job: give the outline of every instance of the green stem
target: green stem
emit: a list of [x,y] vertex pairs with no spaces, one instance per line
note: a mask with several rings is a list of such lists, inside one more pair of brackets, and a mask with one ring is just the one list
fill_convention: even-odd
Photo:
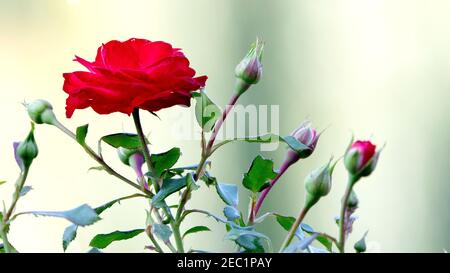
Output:
[[[81,145],[87,154],[101,165],[107,173],[116,177],[124,182],[129,185],[140,191],[144,192],[145,194],[149,196],[154,196],[151,192],[144,189],[139,185],[130,180],[118,173],[113,169],[96,153],[87,145],[86,144],[82,145]],[[76,141],[76,135],[62,124],[58,121],[54,125],[63,132],[74,140]]]
[[344,196],[342,200],[341,210],[340,214],[339,223],[339,242],[338,246],[339,250],[341,253],[345,253],[345,239],[346,241],[345,234],[345,219],[347,207],[348,200],[352,190],[353,186],[357,179],[354,176],[350,175],[348,181]]
[[27,166],[22,173],[20,175],[15,185],[15,190],[13,196],[12,202],[8,210],[3,217],[2,222],[0,225],[0,235],[3,239],[4,249],[6,253],[10,253],[11,249],[7,235],[6,227],[9,225],[10,219],[14,211],[18,201],[20,197],[20,194],[23,188],[29,172],[29,168]]
[[[138,108],[135,108],[132,114],[138,136],[139,136],[145,160],[147,166],[149,171],[153,172],[154,169],[151,160],[150,152],[148,147],[145,135],[144,135],[140,119],[139,110]],[[151,179],[152,185],[154,188],[156,194],[159,190],[159,185],[157,179]]]
[[9,241],[5,229],[6,228],[4,223],[2,222],[0,225],[0,237],[1,237],[3,241],[4,249],[5,253],[11,253]]
[[[154,173],[154,169],[151,160],[150,152],[148,148],[147,143],[142,127],[140,119],[139,110],[138,108],[135,108],[132,114],[135,125],[140,141],[147,167],[150,172]],[[178,252],[180,253],[184,253],[184,248],[179,228],[179,224],[171,217],[170,209],[164,206],[163,210],[166,215],[171,218],[169,223],[172,229]],[[159,185],[157,179],[151,179],[151,181],[156,193],[159,191]]]
[[[147,228],[146,233],[152,242],[154,246],[156,251],[160,253],[164,253],[163,249],[161,247],[156,239],[153,235],[152,231],[151,230],[151,226],[150,226]],[[148,229],[149,227],[150,229],[149,231]]]
[[28,168],[24,168],[26,169],[21,174],[18,179],[15,186],[15,191],[13,195],[13,199],[11,204],[6,214],[3,219],[4,223],[8,224],[7,223],[9,220],[13,212],[20,197],[20,194],[22,190],[28,175],[29,170]]
[[304,207],[300,213],[296,220],[292,226],[281,247],[279,251],[281,254],[285,248],[289,245],[295,235],[296,232],[310,208],[311,207]]

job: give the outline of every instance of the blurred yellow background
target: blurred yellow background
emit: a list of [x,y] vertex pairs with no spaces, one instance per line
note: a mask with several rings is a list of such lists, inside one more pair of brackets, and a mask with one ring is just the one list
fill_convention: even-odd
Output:
[[[242,104],[280,105],[280,133],[288,134],[307,117],[320,129],[330,126],[323,135],[313,156],[292,168],[270,194],[262,210],[296,216],[303,202],[303,179],[308,172],[327,161],[330,155],[341,156],[353,131],[358,138],[370,138],[379,145],[387,143],[375,173],[355,186],[361,203],[349,246],[367,230],[370,251],[397,252],[439,252],[450,248],[449,185],[449,148],[450,2],[435,0],[424,1],[414,0],[379,1],[369,0],[330,1],[182,0],[147,1],[127,0],[0,0],[0,88],[1,92],[0,179],[9,181],[0,187],[1,199],[9,202],[18,170],[13,157],[12,142],[23,139],[29,129],[29,120],[20,102],[41,98],[49,99],[61,121],[71,128],[90,122],[89,144],[95,145],[100,136],[125,130],[134,132],[132,120],[124,114],[97,115],[91,110],[77,111],[71,120],[64,118],[65,94],[62,90],[62,73],[82,69],[72,59],[75,54],[91,60],[102,42],[133,37],[167,41],[182,48],[199,74],[209,75],[207,86],[210,97],[222,106],[228,101],[234,82],[233,69],[257,35],[264,38],[266,46],[263,60],[264,74],[260,83],[241,99]],[[51,126],[38,126],[36,132],[40,153],[32,168],[28,184],[35,189],[19,201],[17,210],[64,210],[86,203],[96,206],[134,191],[106,173],[86,170],[96,164],[73,142]],[[9,240],[22,252],[62,252],[61,238],[67,222],[60,219],[24,216],[13,223]],[[146,203],[141,200],[131,200],[115,206],[102,215],[103,220],[90,227],[79,229],[78,237],[69,248],[70,252],[87,252],[90,239],[96,234],[144,227]],[[198,143],[193,140],[179,141],[171,133],[171,123],[192,109],[177,107],[159,112],[160,120],[148,114],[143,115],[145,129],[150,133],[153,152],[162,152],[174,146],[182,147],[180,165],[197,163],[199,156]],[[231,144],[213,157],[212,172],[223,182],[240,183],[242,176],[259,150],[259,145]],[[334,177],[332,192],[313,209],[306,221],[318,230],[338,234],[333,218],[337,215],[346,180],[344,168],[340,163]],[[183,229],[199,223],[209,225],[214,231],[193,235],[187,241],[187,247],[217,251],[230,251],[234,249],[231,243],[223,240],[224,228],[210,219],[197,215],[189,219]],[[212,189],[205,188],[194,193],[190,207],[208,209],[219,215],[224,205]],[[141,252],[148,239],[143,235],[132,240],[113,243],[105,252]],[[286,233],[272,220],[268,220],[258,228],[272,237],[275,246],[279,246]],[[113,150],[105,149],[105,155],[113,166],[132,177],[132,172],[120,164]],[[279,165],[285,154],[282,148],[276,152],[264,153]],[[241,208],[246,211],[248,198],[241,188]]]

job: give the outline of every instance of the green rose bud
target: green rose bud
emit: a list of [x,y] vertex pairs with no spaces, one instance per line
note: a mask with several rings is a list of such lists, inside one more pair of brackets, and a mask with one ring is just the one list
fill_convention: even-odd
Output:
[[353,191],[351,191],[351,192],[348,199],[347,203],[347,207],[350,209],[356,209],[358,207],[359,201],[355,192]]
[[39,99],[29,103],[25,104],[26,107],[30,118],[36,123],[39,124],[46,124],[55,125],[57,120],[54,114],[52,105],[47,101],[45,100]]
[[306,202],[305,207],[311,208],[321,197],[326,196],[330,192],[332,184],[332,174],[336,163],[331,164],[331,159],[326,165],[319,168],[313,171],[305,178],[306,198]]
[[16,161],[21,169],[21,170],[25,170],[29,168],[32,163],[33,159],[37,157],[38,153],[38,149],[34,136],[34,124],[32,123],[31,129],[27,137],[24,141],[17,143],[14,144]]
[[367,248],[366,244],[365,239],[367,235],[368,231],[366,231],[362,238],[354,244],[354,248],[357,253],[361,253],[365,252]]
[[237,78],[236,89],[236,93],[240,94],[244,93],[251,85],[256,84],[260,80],[262,73],[262,66],[261,62],[264,43],[257,39],[255,43],[251,47],[248,53],[236,67],[235,70],[235,74]]

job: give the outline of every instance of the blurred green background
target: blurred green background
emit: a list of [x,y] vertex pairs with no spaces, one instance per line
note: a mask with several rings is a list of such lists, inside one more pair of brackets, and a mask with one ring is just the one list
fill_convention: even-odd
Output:
[[[309,171],[326,162],[331,155],[342,155],[353,131],[358,138],[369,138],[380,146],[387,143],[375,173],[355,186],[361,205],[350,242],[356,241],[368,229],[369,250],[375,252],[440,252],[450,247],[449,184],[449,147],[450,1],[393,0],[388,1],[358,0],[349,1],[191,0],[138,1],[132,0],[44,0],[38,1],[0,0],[0,87],[1,91],[0,180],[9,180],[0,189],[1,198],[9,202],[18,170],[13,159],[12,142],[24,138],[29,128],[28,118],[20,102],[43,97],[51,101],[59,118],[71,128],[90,122],[89,142],[94,146],[99,136],[124,130],[133,131],[132,120],[123,114],[99,116],[88,110],[76,112],[71,121],[64,118],[65,95],[62,91],[62,73],[82,69],[72,59],[75,54],[90,59],[94,58],[97,47],[104,41],[134,37],[168,41],[184,51],[199,74],[208,74],[208,95],[223,106],[232,92],[235,66],[257,35],[266,41],[263,78],[260,83],[242,98],[241,104],[280,105],[280,132],[287,135],[307,117],[320,129],[327,128],[313,156],[290,169],[270,194],[262,210],[296,216],[303,202],[303,179]],[[63,210],[87,203],[95,206],[133,191],[104,173],[86,170],[95,164],[68,138],[50,126],[38,126],[36,135],[41,154],[33,166],[28,183],[35,188],[18,204],[18,210]],[[10,239],[20,252],[62,252],[61,237],[67,222],[58,219],[24,216],[13,223]],[[90,240],[95,234],[143,227],[146,202],[135,200],[117,205],[102,216],[103,220],[92,226],[79,230],[77,239],[68,249],[72,252],[86,251]],[[198,142],[191,140],[181,141],[173,137],[171,123],[192,110],[177,107],[160,112],[161,121],[148,114],[144,115],[144,126],[150,133],[153,152],[160,152],[174,146],[182,147],[183,154],[180,164],[194,164],[199,158]],[[240,183],[242,176],[259,150],[259,145],[231,144],[213,157],[212,172],[223,182]],[[338,214],[346,179],[343,165],[339,164],[334,177],[333,191],[312,210],[305,220],[317,230],[338,234],[333,218]],[[186,246],[217,251],[233,251],[232,243],[222,240],[225,232],[222,226],[207,218],[196,216],[189,219],[183,228],[202,223],[214,230],[188,238]],[[195,193],[189,207],[207,209],[219,215],[223,206],[213,190],[205,188]],[[143,235],[132,240],[112,244],[106,252],[141,252],[148,239]],[[270,218],[258,230],[269,235],[278,247],[286,233]],[[107,159],[122,172],[131,176],[132,172],[120,164],[113,150],[105,150]],[[263,153],[280,165],[284,155],[284,147],[275,152]],[[241,188],[240,199],[244,212],[248,198]]]

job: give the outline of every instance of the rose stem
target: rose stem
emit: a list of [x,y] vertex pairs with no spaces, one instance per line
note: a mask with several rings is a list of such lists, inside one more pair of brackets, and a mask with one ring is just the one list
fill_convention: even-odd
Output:
[[[202,150],[201,157],[200,161],[197,167],[194,179],[196,182],[200,178],[202,173],[203,173],[205,164],[207,159],[212,155],[211,150],[219,131],[223,124],[229,113],[233,108],[240,96],[240,94],[234,94],[231,98],[224,111],[220,119],[216,123],[207,145],[205,148],[204,141],[204,132],[202,128],[202,142],[201,146]],[[182,194],[179,206],[177,212],[175,220],[177,226],[181,225],[182,215],[190,192],[190,188],[186,188]]]
[[[139,112],[139,108],[135,108],[132,114],[136,129],[140,140],[144,155],[145,160],[149,171],[153,173],[154,169],[151,160],[150,152],[148,148],[146,139],[141,124]],[[184,253],[184,248],[180,232],[179,225],[171,216],[170,210],[165,206],[163,209],[165,213],[170,219],[170,224],[175,240],[178,253]],[[156,194],[159,190],[159,187],[157,179],[151,179]]]
[[29,168],[25,168],[23,172],[21,174],[16,184],[16,188],[13,196],[13,200],[10,207],[7,212],[3,219],[5,223],[9,220],[11,216],[20,197],[20,192],[21,192],[27,178],[29,170]]
[[293,238],[299,226],[302,222],[304,218],[309,210],[310,207],[304,207],[301,211],[298,217],[292,226],[281,247],[279,251],[281,254],[285,248],[289,245]]
[[280,168],[280,169],[276,177],[270,182],[270,186],[263,190],[257,201],[255,206],[253,218],[257,216],[258,212],[262,205],[266,197],[273,186],[279,181],[280,177],[284,174],[291,164],[290,162],[285,161]]
[[350,175],[348,181],[345,193],[343,198],[342,201],[341,209],[339,221],[339,241],[338,246],[339,250],[341,253],[345,253],[345,239],[346,241],[345,234],[345,218],[347,207],[348,200],[352,190],[353,186],[357,179],[354,176]]
[[[99,163],[105,170],[108,173],[118,178],[129,185],[143,192],[147,195],[151,197],[153,196],[153,193],[144,189],[139,185],[135,183],[118,173],[113,169],[98,155],[87,145],[85,144],[81,145],[89,156]],[[67,135],[76,141],[76,135],[62,124],[58,121],[55,124],[55,126]]]

